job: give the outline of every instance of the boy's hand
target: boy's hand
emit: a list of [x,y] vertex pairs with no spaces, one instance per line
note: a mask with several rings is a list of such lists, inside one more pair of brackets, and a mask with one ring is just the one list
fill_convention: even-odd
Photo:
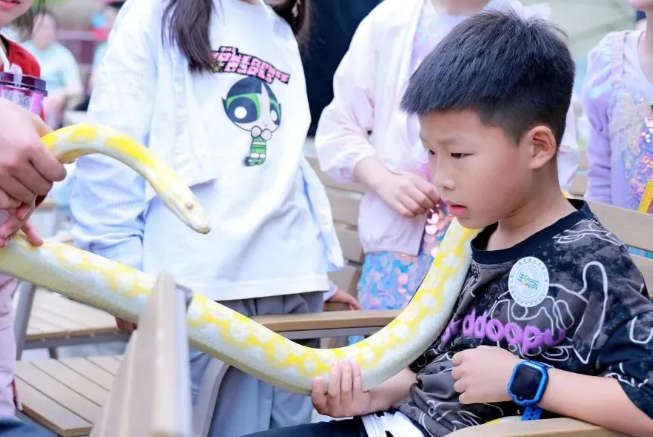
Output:
[[331,298],[326,301],[332,303],[340,303],[347,304],[352,311],[361,310],[360,304],[355,297],[348,293],[339,289]]
[[521,360],[510,352],[498,347],[480,346],[474,349],[465,350],[454,355],[452,362],[455,367],[452,371],[452,376],[456,381],[453,388],[460,394],[459,401],[464,404],[483,403],[493,403],[511,400],[507,390],[507,385],[516,364]]
[[328,391],[325,395],[323,378],[316,378],[313,385],[313,389],[311,397],[314,406],[320,414],[335,418],[349,417],[358,416],[370,413],[372,395],[369,391],[365,392],[362,391],[362,378],[360,368],[355,364],[348,361],[343,361],[333,365],[329,377]]

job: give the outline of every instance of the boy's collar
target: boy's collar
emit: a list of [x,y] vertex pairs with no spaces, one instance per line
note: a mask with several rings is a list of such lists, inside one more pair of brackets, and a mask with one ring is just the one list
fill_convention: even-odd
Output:
[[485,228],[471,243],[472,251],[472,258],[477,262],[481,264],[499,264],[507,262],[514,261],[526,256],[532,256],[535,250],[545,244],[549,244],[552,240],[554,236],[570,228],[583,219],[593,218],[593,214],[585,201],[578,199],[569,199],[569,201],[574,207],[576,211],[560,219],[552,225],[537,232],[521,242],[509,248],[505,249],[489,251],[484,248],[486,248],[490,237],[497,227],[496,223]]

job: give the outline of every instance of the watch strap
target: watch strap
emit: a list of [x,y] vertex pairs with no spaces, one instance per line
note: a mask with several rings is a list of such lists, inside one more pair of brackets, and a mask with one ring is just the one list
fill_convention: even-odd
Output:
[[543,411],[541,407],[535,406],[530,406],[526,407],[522,416],[522,421],[526,421],[539,420],[541,416]]

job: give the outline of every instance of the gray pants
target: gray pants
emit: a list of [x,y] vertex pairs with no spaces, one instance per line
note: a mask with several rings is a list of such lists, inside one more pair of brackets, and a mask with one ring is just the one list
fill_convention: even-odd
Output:
[[[256,432],[306,423],[310,422],[313,409],[310,398],[305,396],[294,394],[263,382],[231,366],[227,371],[219,389],[215,410],[209,433],[209,437],[239,437]],[[323,292],[312,292],[302,294],[220,302],[225,306],[247,316],[316,312],[323,311]],[[191,348],[190,353],[190,363],[193,405],[197,402],[201,381],[209,362],[217,359]],[[307,340],[299,343],[312,347],[318,347],[318,340]]]

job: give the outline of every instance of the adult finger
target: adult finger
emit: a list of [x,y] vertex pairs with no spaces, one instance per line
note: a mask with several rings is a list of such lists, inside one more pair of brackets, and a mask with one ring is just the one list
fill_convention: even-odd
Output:
[[0,189],[0,210],[5,210],[18,208],[21,204],[21,202],[14,198],[4,191],[5,190]]
[[16,217],[15,212],[11,212],[8,216],[4,222],[0,226],[0,236],[6,241],[12,238],[15,233],[21,228],[22,222]]
[[23,221],[23,222],[28,220],[31,216],[35,208],[35,204],[21,204],[16,210],[15,214],[17,218]]
[[51,127],[39,116],[30,112],[32,119],[33,125],[39,137],[42,137],[53,131]]
[[17,177],[18,180],[35,195],[46,196],[52,187],[52,182],[44,177],[42,175],[37,169],[31,166],[27,166]]
[[13,198],[23,203],[33,203],[36,198],[36,194],[34,193],[15,177],[7,177],[3,182],[2,189],[9,195]]
[[21,229],[25,233],[27,237],[29,242],[34,246],[40,246],[43,244],[43,240],[40,236],[35,226],[29,221],[23,225]]
[[31,153],[30,160],[34,167],[43,177],[49,181],[62,181],[66,176],[66,169],[48,149],[44,147],[35,147]]

